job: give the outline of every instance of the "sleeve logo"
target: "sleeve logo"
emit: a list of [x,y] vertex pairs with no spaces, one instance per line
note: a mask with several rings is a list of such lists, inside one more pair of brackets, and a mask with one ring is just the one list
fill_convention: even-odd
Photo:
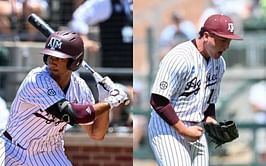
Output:
[[56,92],[52,89],[48,89],[47,94],[50,96],[55,96],[56,94]]
[[160,84],[160,89],[164,90],[167,89],[168,85],[169,84],[165,81],[162,81]]

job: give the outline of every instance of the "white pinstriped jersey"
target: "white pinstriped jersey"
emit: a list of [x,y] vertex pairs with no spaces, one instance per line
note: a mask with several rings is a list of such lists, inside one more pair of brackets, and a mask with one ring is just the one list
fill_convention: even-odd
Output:
[[[169,100],[175,111],[177,115],[182,121],[201,122],[204,117],[204,111],[206,110],[210,103],[216,103],[219,93],[221,80],[223,75],[225,71],[225,62],[223,58],[215,59],[210,58],[208,62],[206,60],[200,53],[192,42],[193,41],[188,41],[178,45],[169,52],[163,59],[160,64],[156,78],[152,89],[152,93],[161,95],[165,97]],[[153,114],[157,113],[154,110],[152,113]]]
[[64,130],[66,123],[43,111],[58,101],[64,98],[71,102],[76,103],[82,104],[89,103],[94,103],[94,99],[92,94],[85,81],[73,73],[71,77],[71,81],[68,89],[66,95],[58,85],[51,77],[46,66],[41,68],[36,68],[31,71],[26,77],[21,85],[13,102],[11,106],[11,110],[6,130],[8,131],[15,143],[20,144],[23,148],[28,149],[34,151],[45,151],[50,150],[63,145],[63,136]]

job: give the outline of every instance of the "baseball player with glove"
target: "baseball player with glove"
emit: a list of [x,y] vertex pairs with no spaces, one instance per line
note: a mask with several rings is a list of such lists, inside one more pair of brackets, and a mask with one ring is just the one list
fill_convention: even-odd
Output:
[[128,99],[126,93],[119,88],[107,77],[101,82],[108,91],[107,96],[101,95],[101,101],[96,103],[90,90],[85,81],[73,72],[79,68],[83,59],[84,53],[83,41],[78,34],[66,31],[59,31],[50,35],[46,42],[45,48],[41,50],[45,65],[31,70],[23,81],[11,106],[11,110],[6,130],[0,134],[0,165],[10,166],[16,165],[49,166],[47,165],[68,166],[72,165],[65,155],[63,145],[63,138],[64,130],[67,124],[73,125],[77,124],[84,128],[90,138],[97,140],[103,139],[108,128],[109,122],[109,110],[118,106]]
[[[209,17],[204,24],[199,33],[199,37],[190,41],[185,42],[178,45],[168,52],[161,62],[159,67],[151,93],[150,102],[153,110],[151,116],[148,129],[149,141],[159,166],[209,166],[209,161],[208,146],[204,131],[204,126],[211,131],[218,128],[211,127],[210,123],[219,126],[225,126],[216,122],[215,115],[215,106],[219,93],[221,81],[226,68],[225,62],[222,56],[225,50],[229,48],[231,40],[242,40],[239,35],[234,34],[234,25],[230,17],[223,15],[217,14]],[[231,141],[238,136],[237,130],[235,125],[230,122],[226,122],[225,127],[221,127],[221,131],[220,135],[226,135],[223,140]],[[230,134],[225,132],[227,127]],[[212,132],[217,134],[218,132]]]

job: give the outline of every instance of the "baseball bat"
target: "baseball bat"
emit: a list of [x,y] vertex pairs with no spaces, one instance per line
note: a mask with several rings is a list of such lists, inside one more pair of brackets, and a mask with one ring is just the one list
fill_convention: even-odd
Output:
[[[54,32],[55,32],[43,19],[36,15],[36,14],[33,13],[28,16],[28,22],[32,25],[38,30],[46,37],[48,37]],[[92,73],[94,78],[95,78],[96,82],[103,86],[105,88],[101,83],[101,82],[103,79],[103,77],[92,68],[87,62],[83,60],[81,66]],[[128,100],[123,104],[128,105],[130,101]]]

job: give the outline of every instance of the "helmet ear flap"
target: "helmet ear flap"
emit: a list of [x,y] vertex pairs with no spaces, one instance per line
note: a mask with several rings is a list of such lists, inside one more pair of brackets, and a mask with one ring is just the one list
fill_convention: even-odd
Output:
[[69,58],[67,64],[67,69],[72,70],[73,70],[72,67],[72,65],[74,61],[73,59]]
[[83,60],[82,56],[81,58],[76,59],[78,60],[70,59],[69,60],[67,64],[67,68],[70,70],[75,71],[78,69],[79,69],[80,66]]
[[47,65],[47,63],[48,55],[46,55],[44,54],[43,58],[43,62]]

